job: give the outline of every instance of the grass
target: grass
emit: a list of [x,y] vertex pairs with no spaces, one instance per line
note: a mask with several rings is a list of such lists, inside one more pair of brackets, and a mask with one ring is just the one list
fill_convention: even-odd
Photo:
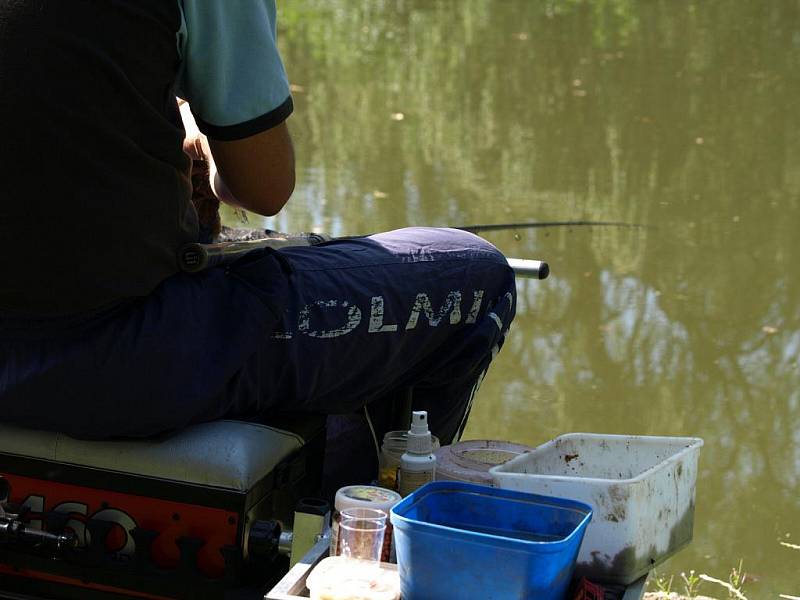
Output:
[[[800,551],[800,545],[790,543],[782,541],[781,540],[780,545],[791,550]],[[785,600],[800,600],[800,595],[796,595],[780,594],[779,597]]]
[[[654,591],[649,591],[644,595],[645,600],[748,600],[744,593],[744,587],[748,579],[741,560],[737,566],[731,569],[727,581],[713,577],[704,573],[697,574],[693,569],[687,573],[682,572],[677,581],[674,575],[666,576],[654,573],[654,578],[648,583],[648,587],[654,586]],[[723,593],[723,596],[715,595],[710,596],[705,594],[705,584],[713,584],[714,588],[710,593],[715,594]]]
[[[713,577],[705,573],[698,574],[693,570],[682,574],[677,578],[673,575],[661,575],[654,571],[653,576],[648,582],[648,592],[644,595],[644,600],[748,600],[744,588],[749,579],[743,568],[743,563],[741,559],[738,565],[730,570],[727,581]],[[780,545],[790,550],[800,551],[800,545],[780,541]],[[800,600],[800,595],[780,594],[779,597],[784,600]],[[712,584],[710,590],[706,584]],[[710,595],[706,595],[707,590]]]

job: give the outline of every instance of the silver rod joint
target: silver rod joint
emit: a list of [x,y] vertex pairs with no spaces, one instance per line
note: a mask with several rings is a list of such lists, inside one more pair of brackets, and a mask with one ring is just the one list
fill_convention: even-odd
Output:
[[549,265],[545,262],[537,260],[514,258],[507,258],[508,263],[512,268],[517,276],[524,277],[529,277],[539,279],[544,279],[548,277],[549,273]]

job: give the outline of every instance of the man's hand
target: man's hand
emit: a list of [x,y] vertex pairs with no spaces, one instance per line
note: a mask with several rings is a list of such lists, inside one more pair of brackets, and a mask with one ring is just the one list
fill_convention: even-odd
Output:
[[182,100],[178,99],[179,107],[181,116],[186,134],[183,144],[183,151],[193,160],[201,160],[210,161],[211,157],[211,153],[207,137],[201,133],[191,112],[188,103]]

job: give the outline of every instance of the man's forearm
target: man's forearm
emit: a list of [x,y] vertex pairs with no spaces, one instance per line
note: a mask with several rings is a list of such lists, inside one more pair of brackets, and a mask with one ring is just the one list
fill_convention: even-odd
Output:
[[209,177],[212,191],[220,201],[237,208],[243,208],[240,202],[238,202],[222,178],[217,169],[212,157],[209,157]]

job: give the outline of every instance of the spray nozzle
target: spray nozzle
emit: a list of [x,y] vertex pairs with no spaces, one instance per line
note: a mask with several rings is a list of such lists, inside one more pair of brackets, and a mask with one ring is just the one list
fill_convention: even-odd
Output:
[[428,426],[427,415],[427,411],[413,411],[412,416],[410,434],[424,434],[429,432]]
[[412,411],[411,427],[408,433],[407,440],[407,452],[414,454],[419,454],[426,455],[432,453],[432,438],[431,433],[428,427],[427,415],[427,411]]

